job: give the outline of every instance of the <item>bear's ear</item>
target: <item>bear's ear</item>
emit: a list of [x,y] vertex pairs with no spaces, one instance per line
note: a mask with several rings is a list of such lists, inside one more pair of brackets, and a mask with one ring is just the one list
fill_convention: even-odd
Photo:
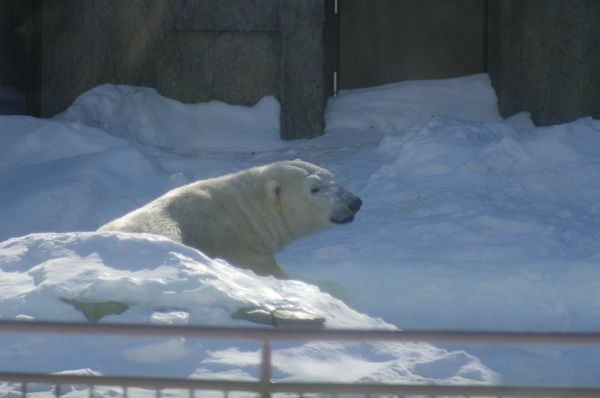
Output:
[[279,201],[280,185],[279,181],[275,180],[268,180],[265,185],[266,194],[269,199],[275,202]]

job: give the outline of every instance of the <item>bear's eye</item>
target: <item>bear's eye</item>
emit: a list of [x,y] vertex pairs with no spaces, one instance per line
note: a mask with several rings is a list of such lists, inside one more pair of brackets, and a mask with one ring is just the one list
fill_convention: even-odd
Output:
[[311,192],[312,194],[316,194],[316,193],[320,192],[321,188],[319,187],[315,187],[317,186],[311,188]]

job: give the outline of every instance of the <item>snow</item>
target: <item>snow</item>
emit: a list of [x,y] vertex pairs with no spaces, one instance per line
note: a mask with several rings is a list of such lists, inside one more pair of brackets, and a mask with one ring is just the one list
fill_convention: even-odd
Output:
[[337,97],[329,102],[327,110],[327,130],[371,130],[380,134],[400,134],[416,123],[425,124],[435,115],[450,115],[456,117],[485,122],[502,122],[496,103],[496,96],[486,74],[449,79],[422,81],[407,81],[371,88],[340,91]]
[[[162,97],[150,88],[104,85],[83,94],[68,110],[52,119],[0,116],[0,283],[0,315],[1,319],[85,321],[84,314],[60,298],[90,303],[113,301],[128,304],[126,312],[104,316],[99,322],[117,322],[266,327],[230,316],[239,309],[252,308],[303,310],[326,318],[325,328],[598,331],[600,304],[600,121],[585,118],[563,125],[536,128],[525,111],[503,121],[487,74],[443,80],[405,82],[367,89],[344,91],[327,103],[325,136],[312,140],[284,141],[279,139],[279,103],[269,96],[250,108],[219,103],[184,104]],[[364,203],[354,223],[297,240],[277,255],[277,262],[294,280],[258,276],[161,237],[144,234],[94,233],[102,225],[180,185],[280,160],[299,158],[332,170],[338,182],[361,197]],[[600,350],[592,348],[534,347],[435,346],[427,344],[309,342],[276,344],[273,353],[274,379],[286,381],[319,381],[558,385],[599,386]],[[255,343],[181,339],[92,338],[1,334],[0,367],[1,371],[64,372],[249,380],[258,377],[258,347]],[[0,396],[20,396],[20,386],[0,383]],[[120,395],[120,389],[97,389],[100,397]],[[89,391],[72,387],[68,396],[89,396]],[[39,396],[54,396],[49,387],[39,387]]]
[[140,87],[112,85],[108,84],[80,95],[67,111],[56,118],[93,127],[99,127],[112,134],[131,141],[170,148],[208,150],[262,150],[265,146],[282,148],[286,145],[279,138],[279,104],[275,97],[263,97],[254,107],[234,106],[218,101],[198,104],[185,104],[160,96],[155,89]]

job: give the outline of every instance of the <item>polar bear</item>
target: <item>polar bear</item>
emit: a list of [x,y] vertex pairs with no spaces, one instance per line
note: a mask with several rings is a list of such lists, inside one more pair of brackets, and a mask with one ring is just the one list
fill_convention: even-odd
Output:
[[292,161],[283,161],[252,168],[217,178],[199,181],[172,190],[146,205],[101,227],[97,231],[113,231],[146,232],[165,236],[173,240],[198,249],[211,258],[221,258],[236,266],[253,270],[257,274],[283,278],[287,275],[277,264],[273,255],[293,240],[318,231],[352,222],[362,203],[361,199],[334,182],[331,172],[312,164],[297,159]]

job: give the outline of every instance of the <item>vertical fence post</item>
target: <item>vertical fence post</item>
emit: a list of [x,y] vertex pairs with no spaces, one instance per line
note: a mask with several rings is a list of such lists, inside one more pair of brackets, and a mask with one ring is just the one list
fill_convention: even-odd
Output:
[[266,338],[262,340],[261,351],[261,383],[262,389],[261,394],[261,398],[270,398],[271,370],[271,341]]

